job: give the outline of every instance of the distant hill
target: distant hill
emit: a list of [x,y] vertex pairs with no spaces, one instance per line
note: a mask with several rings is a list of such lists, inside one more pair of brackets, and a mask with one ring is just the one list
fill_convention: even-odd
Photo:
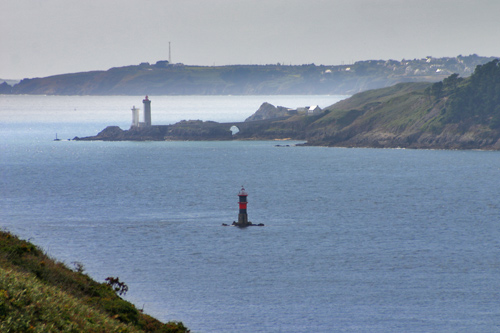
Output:
[[311,64],[295,66],[289,66],[280,64],[270,65],[241,65],[213,67],[195,66],[185,66],[181,64],[170,64],[166,61],[159,61],[155,64],[143,63],[139,65],[114,68],[104,71],[96,71],[59,75],[42,78],[25,79],[11,87],[7,86],[0,87],[0,93],[26,94],[73,95],[187,95],[196,94],[201,95],[296,94],[352,94],[366,90],[391,86],[403,82],[441,81],[451,74],[456,73],[463,77],[469,76],[476,66],[489,62],[494,58],[470,55],[451,58],[428,58],[409,60],[376,60],[360,61],[351,65],[329,66]]

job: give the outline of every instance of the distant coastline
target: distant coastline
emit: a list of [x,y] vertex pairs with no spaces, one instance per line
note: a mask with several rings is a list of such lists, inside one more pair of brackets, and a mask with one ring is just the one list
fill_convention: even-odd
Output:
[[455,72],[463,77],[471,75],[477,65],[485,64],[495,58],[483,57],[475,55],[435,58],[431,57],[409,60],[372,60],[360,61],[347,65],[317,65],[313,64],[293,65],[274,64],[270,65],[195,66],[179,64],[171,64],[167,61],[159,61],[154,64],[145,63],[129,66],[112,68],[108,70],[65,74],[39,78],[27,78],[14,85],[3,82],[0,86],[0,94],[84,95],[243,95],[350,95],[367,90],[387,87],[404,82],[438,82]]

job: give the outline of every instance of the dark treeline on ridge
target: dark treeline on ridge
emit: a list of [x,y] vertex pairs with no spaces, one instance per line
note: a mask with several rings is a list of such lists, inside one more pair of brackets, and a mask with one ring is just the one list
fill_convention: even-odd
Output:
[[468,79],[460,78],[457,73],[450,76],[441,82],[438,82],[432,85],[431,90],[434,96],[440,98],[448,98],[446,106],[443,110],[446,121],[457,123],[473,119],[476,122],[484,125],[488,125],[491,129],[496,129],[500,127],[500,71],[499,60],[495,60],[484,65],[478,65],[473,75]]

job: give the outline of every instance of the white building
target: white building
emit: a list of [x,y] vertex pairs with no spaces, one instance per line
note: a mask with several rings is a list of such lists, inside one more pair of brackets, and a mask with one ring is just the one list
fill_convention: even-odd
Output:
[[322,111],[322,109],[317,105],[313,106],[310,106],[308,110],[307,111],[307,115],[317,115],[321,113]]

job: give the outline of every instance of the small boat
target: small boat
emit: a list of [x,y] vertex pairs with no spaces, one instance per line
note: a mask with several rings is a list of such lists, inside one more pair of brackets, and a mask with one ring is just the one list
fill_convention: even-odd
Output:
[[56,139],[55,137],[54,141],[60,141],[62,140],[57,137],[57,132],[56,134]]

